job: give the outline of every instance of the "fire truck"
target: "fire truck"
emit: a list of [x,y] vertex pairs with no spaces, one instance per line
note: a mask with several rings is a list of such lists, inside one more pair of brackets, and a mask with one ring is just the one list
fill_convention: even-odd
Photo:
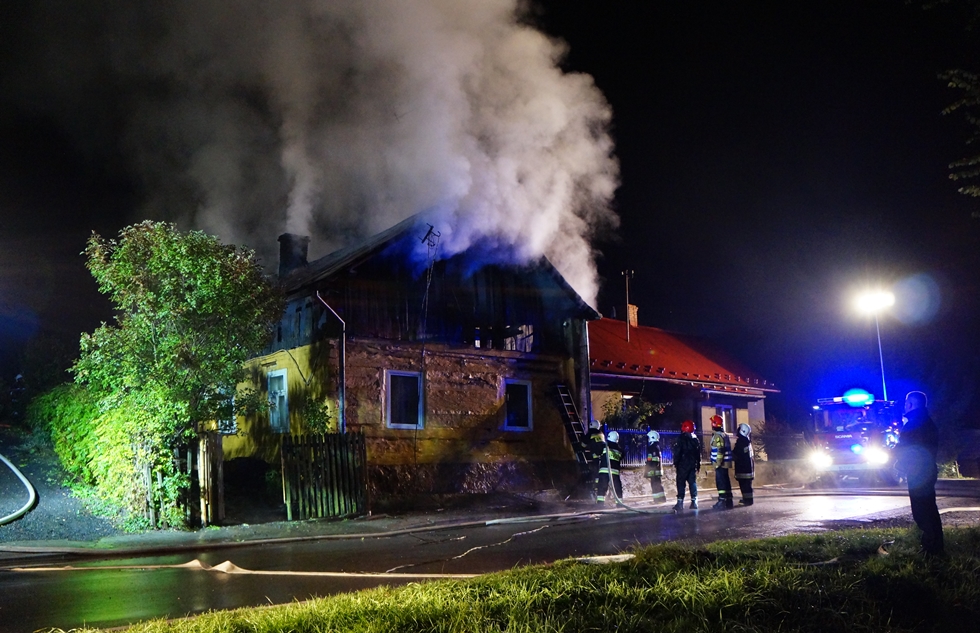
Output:
[[898,442],[901,425],[901,412],[894,401],[875,400],[874,395],[860,390],[851,390],[843,396],[818,399],[811,412],[810,444],[811,448],[809,459],[820,483],[833,485],[849,481],[856,481],[866,484],[880,483],[890,485],[899,483],[894,468],[894,450]]

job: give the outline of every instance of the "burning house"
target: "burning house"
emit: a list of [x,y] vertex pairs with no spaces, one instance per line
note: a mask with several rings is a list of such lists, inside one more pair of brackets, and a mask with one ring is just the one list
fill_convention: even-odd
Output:
[[[270,398],[270,413],[239,419],[225,431],[222,444],[225,459],[256,456],[275,463],[281,436],[309,432],[312,412],[328,410],[328,430],[361,433],[365,436],[368,489],[373,497],[400,494],[567,488],[578,481],[575,457],[556,394],[556,385],[564,385],[583,411],[587,407],[589,390],[586,321],[599,318],[544,257],[530,265],[478,264],[465,254],[436,258],[437,233],[413,217],[367,240],[308,263],[308,238],[287,234],[280,236],[280,282],[287,297],[287,310],[267,351],[250,362],[251,386]],[[414,256],[420,245],[432,255],[423,262]]]

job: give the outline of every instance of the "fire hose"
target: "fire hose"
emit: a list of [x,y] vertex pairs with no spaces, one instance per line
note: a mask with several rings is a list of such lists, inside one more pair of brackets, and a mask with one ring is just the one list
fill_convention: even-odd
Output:
[[621,497],[617,491],[612,478],[612,468],[609,447],[604,434],[602,436],[603,444],[605,448],[604,455],[608,472],[606,474],[609,479],[609,486],[611,489],[617,505],[621,506],[630,511],[643,514],[669,514],[673,511],[666,511],[663,509],[653,510],[637,508],[626,503]]
[[37,494],[34,487],[15,465],[10,462],[7,458],[0,454],[0,458],[20,480],[28,491],[28,500],[25,505],[13,513],[0,518],[0,526],[7,524],[20,518],[28,512],[33,506],[37,499]]

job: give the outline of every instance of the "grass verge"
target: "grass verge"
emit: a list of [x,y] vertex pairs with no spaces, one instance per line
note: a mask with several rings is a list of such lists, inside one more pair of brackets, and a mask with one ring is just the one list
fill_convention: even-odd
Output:
[[929,560],[918,553],[917,532],[908,529],[856,530],[758,540],[721,542],[701,547],[665,544],[637,549],[633,560],[599,566],[564,560],[548,566],[527,567],[466,581],[444,581],[376,589],[281,606],[210,613],[183,620],[146,622],[127,629],[133,633],[400,632],[575,632],[809,631],[871,632],[976,630],[980,619],[980,528],[946,529],[947,557]]

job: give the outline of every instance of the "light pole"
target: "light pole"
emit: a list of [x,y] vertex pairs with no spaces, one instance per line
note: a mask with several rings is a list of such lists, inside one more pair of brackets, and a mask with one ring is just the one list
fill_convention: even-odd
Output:
[[883,392],[883,398],[887,402],[887,389],[883,361],[883,356],[878,316],[879,312],[895,304],[895,299],[894,294],[888,291],[883,291],[879,290],[866,292],[859,295],[856,301],[856,306],[859,312],[868,315],[873,315],[875,321],[879,353]]

